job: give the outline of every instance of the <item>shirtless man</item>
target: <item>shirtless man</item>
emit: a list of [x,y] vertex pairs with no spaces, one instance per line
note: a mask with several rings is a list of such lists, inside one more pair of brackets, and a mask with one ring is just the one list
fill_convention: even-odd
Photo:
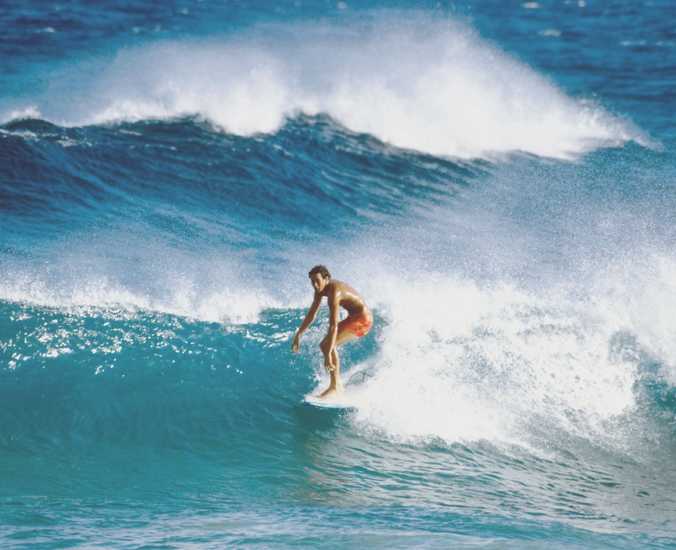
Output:
[[[337,350],[338,346],[350,340],[367,335],[372,325],[372,316],[364,301],[354,289],[345,283],[332,279],[328,269],[322,265],[317,265],[311,269],[308,275],[315,290],[313,301],[305,318],[293,338],[292,351],[298,352],[302,333],[308,328],[315,318],[323,297],[327,297],[330,310],[330,321],[328,333],[319,345],[324,357],[324,365],[330,376],[330,383],[328,388],[318,396],[323,398],[343,392],[343,387],[340,377],[340,364]],[[348,317],[340,322],[339,305],[348,311]]]

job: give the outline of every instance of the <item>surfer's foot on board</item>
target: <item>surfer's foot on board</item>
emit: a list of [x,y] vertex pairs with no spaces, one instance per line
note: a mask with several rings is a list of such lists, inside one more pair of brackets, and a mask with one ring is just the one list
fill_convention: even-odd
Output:
[[330,398],[343,393],[344,389],[342,384],[339,384],[335,386],[330,385],[327,389],[320,393],[318,397],[324,399]]

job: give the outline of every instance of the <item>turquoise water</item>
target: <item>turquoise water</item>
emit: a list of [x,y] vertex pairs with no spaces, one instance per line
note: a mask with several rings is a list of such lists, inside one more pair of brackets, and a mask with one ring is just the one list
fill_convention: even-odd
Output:
[[[367,547],[380,548],[668,548],[676,546],[676,353],[673,312],[676,308],[674,85],[676,81],[675,9],[667,2],[474,4],[400,3],[134,3],[10,3],[0,16],[6,38],[0,45],[0,318],[0,542],[3,548]],[[290,353],[291,339],[313,297],[306,271],[319,262],[360,291],[374,312],[374,330],[341,349],[350,410],[322,410],[301,404],[304,396],[326,384],[318,346],[329,324],[325,307],[302,341],[300,355]]]

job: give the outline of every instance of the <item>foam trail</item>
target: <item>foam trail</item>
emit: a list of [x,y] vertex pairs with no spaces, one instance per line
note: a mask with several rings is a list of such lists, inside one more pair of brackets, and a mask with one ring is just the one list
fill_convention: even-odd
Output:
[[632,139],[648,144],[640,132],[588,102],[571,99],[523,63],[518,62],[481,39],[469,28],[451,20],[433,21],[425,15],[375,13],[356,24],[266,26],[238,36],[201,42],[165,42],[122,51],[93,71],[70,74],[55,81],[46,97],[29,102],[33,110],[62,125],[81,125],[198,115],[229,132],[246,135],[277,130],[286,118],[297,113],[327,113],[355,132],[366,132],[394,145],[441,155],[471,158],[519,150],[550,157],[567,158],[601,146],[618,145]]

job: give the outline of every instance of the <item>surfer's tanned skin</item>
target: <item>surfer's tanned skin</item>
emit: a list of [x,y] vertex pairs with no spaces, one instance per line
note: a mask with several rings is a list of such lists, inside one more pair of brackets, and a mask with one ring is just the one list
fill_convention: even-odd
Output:
[[[330,376],[330,386],[319,395],[323,398],[343,392],[343,386],[340,376],[340,364],[337,347],[346,342],[367,334],[372,324],[372,316],[362,297],[351,287],[343,282],[332,279],[326,267],[320,265],[312,268],[308,275],[315,291],[313,301],[305,318],[293,338],[292,351],[298,352],[302,333],[311,325],[315,318],[323,297],[327,297],[330,311],[330,321],[328,333],[319,345],[324,357],[324,365]],[[347,310],[349,316],[340,322],[339,306]]]

